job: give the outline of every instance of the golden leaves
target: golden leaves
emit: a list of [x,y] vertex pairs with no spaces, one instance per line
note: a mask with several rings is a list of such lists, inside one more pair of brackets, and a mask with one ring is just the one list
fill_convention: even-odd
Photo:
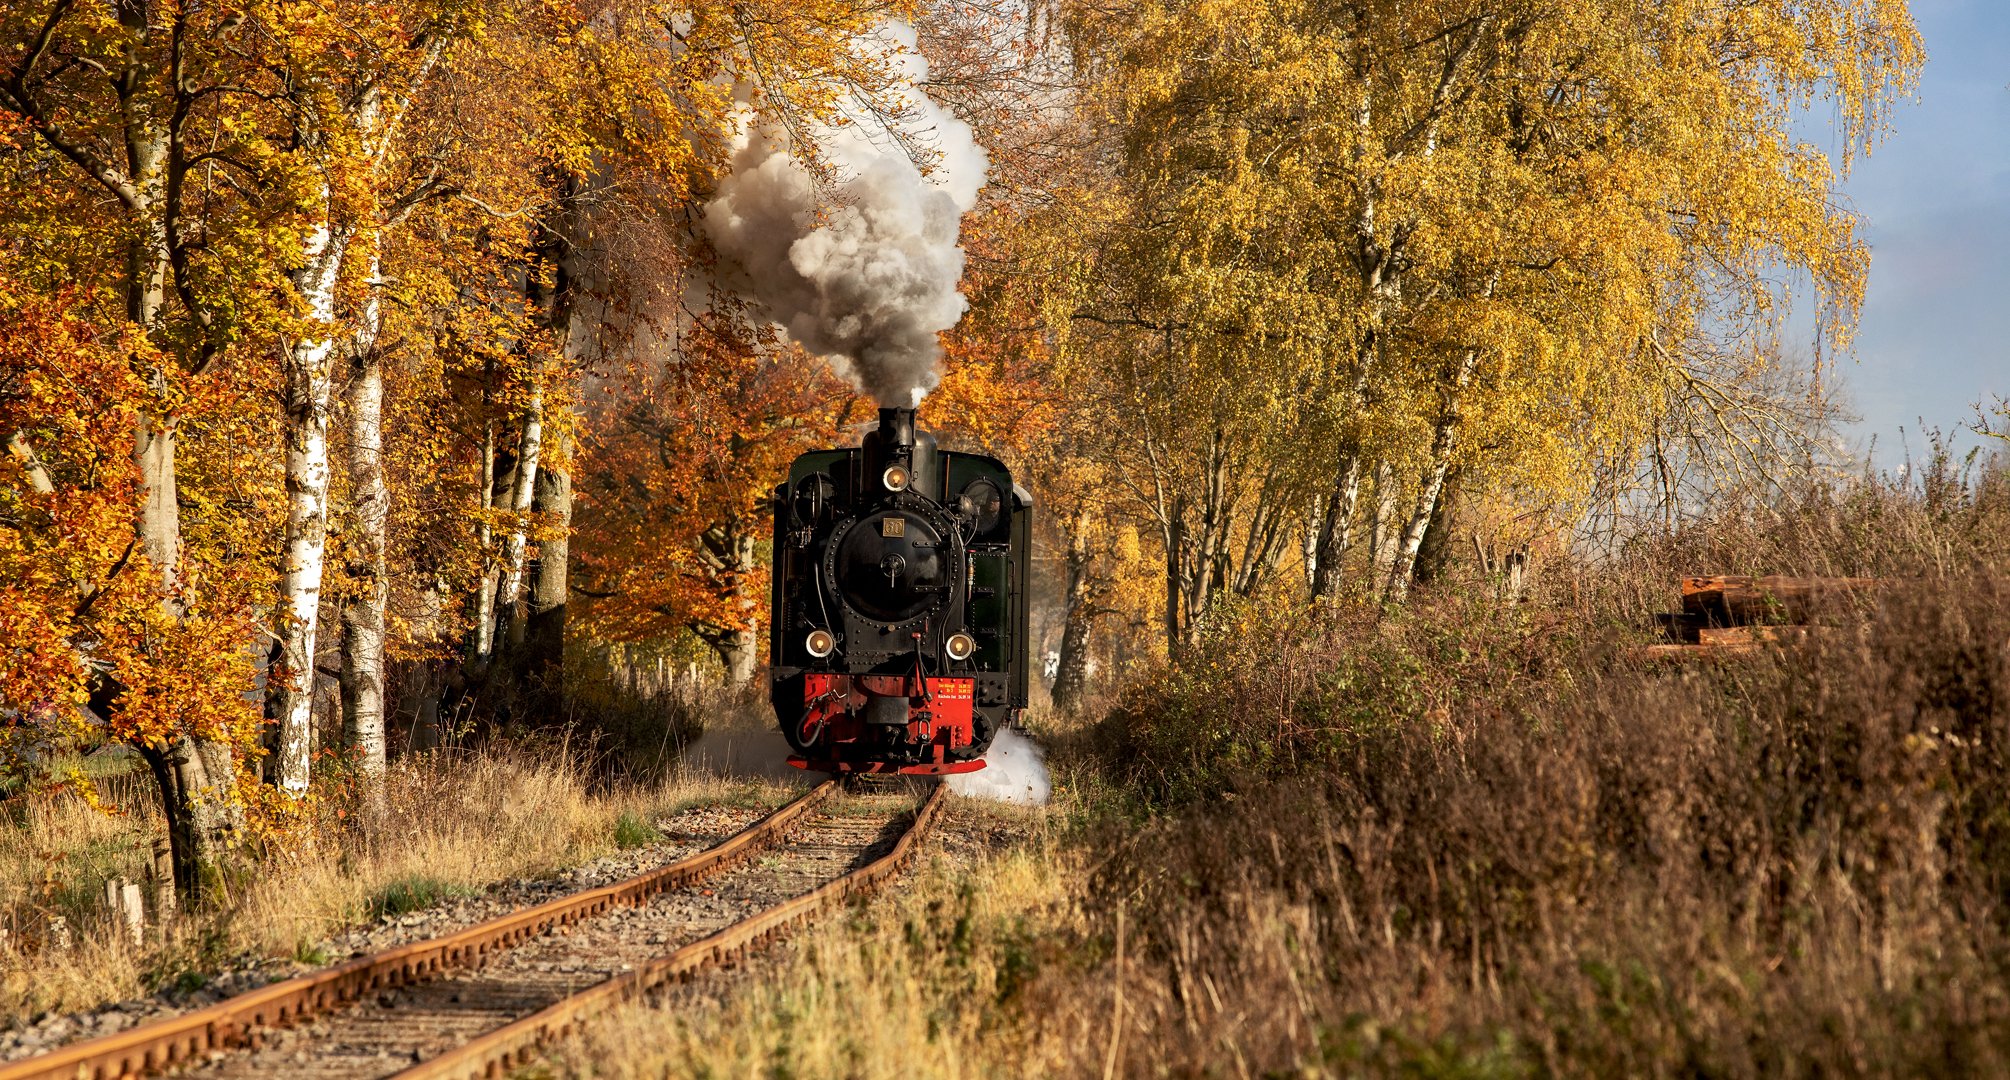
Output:
[[[1070,298],[1057,334],[1075,370],[1092,379],[1142,380],[1121,393],[1166,404],[1164,440],[1224,415],[1247,419],[1253,431],[1284,423],[1286,443],[1313,449],[1329,439],[1407,464],[1416,462],[1445,420],[1459,353],[1484,353],[1475,387],[1458,393],[1465,456],[1493,455],[1518,479],[1560,493],[1581,487],[1594,457],[1627,451],[1662,391],[1658,358],[1638,342],[1737,323],[1743,333],[1774,325],[1783,309],[1772,274],[1787,265],[1810,276],[1830,313],[1830,345],[1845,346],[1868,260],[1852,218],[1834,208],[1836,171],[1879,130],[1889,102],[1910,90],[1922,55],[1909,15],[1898,0],[1829,0],[1809,5],[1606,2],[1502,7],[1458,1],[1337,7],[1290,1],[1151,0],[1066,8],[1082,67],[1096,76],[1082,108],[1088,123],[1109,131],[1109,189],[1093,200],[1058,199],[1044,228],[1097,252],[1094,284],[1054,276]],[[1795,111],[1817,94],[1835,100],[1844,138],[1834,160],[1795,141]]]

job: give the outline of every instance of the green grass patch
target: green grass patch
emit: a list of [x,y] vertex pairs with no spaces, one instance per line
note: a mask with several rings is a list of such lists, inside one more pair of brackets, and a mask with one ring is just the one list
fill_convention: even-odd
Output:
[[410,875],[389,882],[370,897],[368,911],[372,919],[394,917],[429,907],[451,898],[470,896],[473,892],[466,887],[423,875]]
[[614,829],[614,838],[617,846],[623,849],[637,848],[654,842],[660,838],[660,833],[656,828],[632,812],[623,812],[617,820]]

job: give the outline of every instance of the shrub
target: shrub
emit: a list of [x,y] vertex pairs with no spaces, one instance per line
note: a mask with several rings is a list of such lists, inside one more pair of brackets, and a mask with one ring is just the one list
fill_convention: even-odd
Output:
[[1888,600],[1863,631],[1831,634],[1734,666],[1666,671],[1589,653],[1572,673],[1581,690],[1526,699],[1499,692],[1521,673],[1484,680],[1433,720],[1343,716],[1329,725],[1346,747],[1271,785],[1249,783],[1206,810],[1106,827],[1089,844],[1106,853],[1076,900],[1111,935],[1111,912],[1127,908],[1138,960],[1129,988],[1160,1069],[1195,1072],[1231,1053],[1255,1070],[1430,1071],[1604,1075],[2002,1072],[2010,1056],[2010,912],[2010,583],[1983,582]]

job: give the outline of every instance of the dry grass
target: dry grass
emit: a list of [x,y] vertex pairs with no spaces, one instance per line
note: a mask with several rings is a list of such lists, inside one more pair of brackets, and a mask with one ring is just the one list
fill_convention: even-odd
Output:
[[[1450,708],[1406,720],[1336,711],[1316,692],[1294,697],[1284,736],[1318,766],[1274,783],[1247,782],[1227,805],[1092,832],[1098,869],[1074,889],[1095,940],[1114,939],[1114,910],[1128,910],[1134,960],[1125,969],[1136,1072],[1315,1072],[1356,1075],[1847,1075],[2000,1074],[2010,1066],[2010,767],[2010,587],[1973,581],[1964,588],[1889,603],[1860,635],[1836,636],[1717,671],[1643,671],[1592,648],[1553,658],[1545,695],[1503,693],[1509,674],[1445,689]],[[1069,1042],[1091,1038],[1109,971],[1050,983],[1048,996]],[[1298,671],[1300,647],[1331,659],[1364,645],[1319,638],[1278,642],[1273,672]],[[1095,1071],[1094,1055],[1082,1054],[1069,1071]]]
[[[395,763],[387,779],[383,818],[365,829],[338,797],[290,850],[241,861],[226,869],[212,909],[175,920],[138,951],[115,939],[97,896],[107,875],[141,880],[159,820],[142,804],[136,813],[111,818],[70,798],[33,804],[22,826],[0,831],[0,878],[21,945],[0,958],[0,1018],[13,1023],[47,1012],[84,1009],[174,986],[193,988],[221,968],[277,959],[321,960],[319,944],[331,933],[372,919],[378,911],[444,896],[472,893],[501,880],[539,875],[614,852],[644,823],[698,804],[775,805],[790,796],[787,786],[681,771],[653,784],[591,790],[584,762],[563,751],[497,748],[478,756],[428,755]],[[51,916],[61,916],[74,931],[68,951],[52,947],[47,930]]]
[[540,874],[620,850],[624,821],[651,820],[702,803],[778,803],[787,797],[786,788],[727,779],[708,773],[674,773],[657,785],[596,792],[588,790],[582,765],[562,754],[551,757],[504,751],[453,759],[422,759],[400,763],[387,777],[383,825],[291,854],[244,889],[226,894],[239,939],[260,955],[302,955],[334,930],[365,920],[383,888],[421,878],[446,891],[476,891],[494,882]]
[[[12,1017],[49,1007],[45,1003],[93,999],[105,986],[138,985],[143,976],[141,957],[117,940],[102,913],[99,891],[108,876],[145,881],[155,823],[151,807],[142,799],[129,800],[130,811],[114,815],[95,809],[75,797],[32,798],[13,804],[14,823],[0,829],[0,923],[8,932],[8,946],[0,955],[0,1010]],[[69,950],[50,948],[51,927],[59,919],[73,942]]]

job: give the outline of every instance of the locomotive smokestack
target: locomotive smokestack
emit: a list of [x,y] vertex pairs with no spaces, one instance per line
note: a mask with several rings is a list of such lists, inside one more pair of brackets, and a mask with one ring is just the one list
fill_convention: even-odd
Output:
[[866,433],[862,441],[868,484],[884,487],[885,469],[899,464],[907,480],[902,490],[910,488],[931,498],[942,498],[936,442],[933,436],[916,428],[914,407],[884,407],[879,410],[879,426]]
[[912,448],[915,443],[915,409],[911,407],[883,407],[878,410],[881,445],[890,450],[894,448]]

